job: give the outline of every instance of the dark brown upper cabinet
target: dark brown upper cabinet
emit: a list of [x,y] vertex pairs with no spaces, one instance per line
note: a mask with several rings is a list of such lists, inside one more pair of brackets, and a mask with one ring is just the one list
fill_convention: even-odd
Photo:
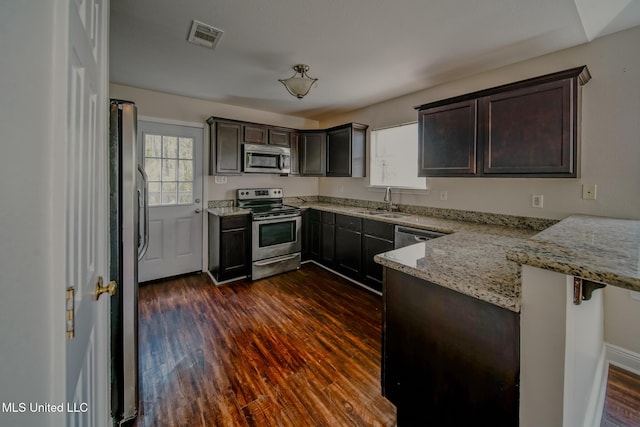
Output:
[[331,177],[362,177],[366,176],[366,130],[368,126],[354,123],[333,128],[327,131],[326,152],[327,159],[326,176]]
[[242,133],[242,125],[234,122],[218,121],[210,117],[207,121],[210,127],[210,137],[211,143],[209,169],[211,175],[219,174],[228,175],[242,174],[242,155],[241,151]]
[[460,176],[476,174],[477,118],[477,103],[475,99],[426,109],[419,112],[419,168],[418,172],[419,176],[448,176],[453,175]]
[[482,129],[481,135],[484,140],[483,174],[520,174],[575,176],[576,169],[575,142],[575,107],[572,103],[572,80],[571,78],[483,97],[480,101],[483,116],[480,120],[486,128]]
[[591,77],[586,66],[575,68],[424,105],[417,107],[419,124],[419,176],[476,176],[499,177],[577,177],[577,142],[579,87],[587,83]]
[[267,128],[264,126],[249,124],[243,125],[243,142],[247,143],[262,144],[267,144]]
[[289,147],[290,145],[290,140],[289,131],[284,129],[280,129],[270,128],[268,131],[268,143],[274,145],[286,146]]
[[299,155],[300,163],[300,174],[308,176],[324,176],[326,172],[326,132],[322,131],[304,131],[300,133],[300,151]]
[[296,131],[289,132],[289,144],[291,157],[290,158],[290,175],[300,175],[299,163],[299,149],[300,133]]
[[242,173],[242,143],[269,144],[290,147],[291,153],[291,175],[349,177],[366,177],[366,125],[351,123],[328,129],[316,130],[299,130],[221,118],[212,116],[207,119],[210,129],[210,158],[209,175],[237,175]]

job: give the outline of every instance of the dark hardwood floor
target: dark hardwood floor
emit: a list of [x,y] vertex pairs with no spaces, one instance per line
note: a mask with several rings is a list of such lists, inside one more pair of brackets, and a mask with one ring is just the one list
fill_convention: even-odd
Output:
[[394,426],[396,417],[394,406],[381,396],[380,379],[382,303],[380,298],[316,266],[307,264],[301,270],[253,282],[241,281],[219,287],[214,286],[204,273],[141,286],[139,294],[139,342],[141,405],[136,427],[168,426]]
[[634,374],[630,372],[610,364],[609,368],[606,394],[601,427],[636,427],[640,426],[640,376]]
[[[136,427],[168,426],[395,426],[395,407],[380,395],[381,299],[316,266],[307,264],[301,270],[253,282],[241,281],[219,287],[214,286],[207,275],[201,274],[170,279],[141,286],[139,305],[140,320],[139,335],[141,405]],[[611,365],[601,427],[640,427],[640,377]]]

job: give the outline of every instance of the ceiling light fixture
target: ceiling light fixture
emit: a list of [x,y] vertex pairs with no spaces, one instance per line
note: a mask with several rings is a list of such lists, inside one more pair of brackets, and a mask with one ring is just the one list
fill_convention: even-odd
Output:
[[307,95],[318,79],[309,77],[307,74],[309,66],[305,64],[298,64],[293,66],[295,73],[293,76],[287,79],[277,79],[283,84],[290,94],[300,99]]

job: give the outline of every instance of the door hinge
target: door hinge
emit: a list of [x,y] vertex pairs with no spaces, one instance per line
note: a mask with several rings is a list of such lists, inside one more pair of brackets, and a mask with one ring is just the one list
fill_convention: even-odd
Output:
[[66,321],[66,335],[68,340],[74,339],[75,323],[74,315],[75,309],[75,291],[73,287],[66,288],[66,313],[65,317]]

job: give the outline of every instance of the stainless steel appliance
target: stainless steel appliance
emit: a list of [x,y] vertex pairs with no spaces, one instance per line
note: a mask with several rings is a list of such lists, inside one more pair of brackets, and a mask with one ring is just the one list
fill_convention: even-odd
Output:
[[256,173],[269,173],[286,174],[290,173],[290,164],[291,156],[289,147],[278,146],[265,144],[242,144],[243,154],[243,172]]
[[258,189],[237,189],[237,206],[251,210],[252,228],[252,248],[251,255],[252,259],[251,276],[253,280],[300,268],[301,256],[301,212],[300,208],[283,204],[283,193],[281,188],[262,188]]
[[117,425],[126,424],[136,418],[138,406],[138,261],[143,257],[148,245],[148,204],[146,176],[136,157],[137,117],[136,107],[132,102],[111,99],[110,110],[110,141],[109,146],[110,178],[110,252],[111,256],[110,269],[111,280],[116,280],[119,285],[118,293],[111,297],[111,309],[112,415]]
[[443,236],[446,234],[437,232],[419,229],[397,225],[395,226],[394,243],[394,247],[395,249],[411,245],[416,243],[423,242],[439,237]]

